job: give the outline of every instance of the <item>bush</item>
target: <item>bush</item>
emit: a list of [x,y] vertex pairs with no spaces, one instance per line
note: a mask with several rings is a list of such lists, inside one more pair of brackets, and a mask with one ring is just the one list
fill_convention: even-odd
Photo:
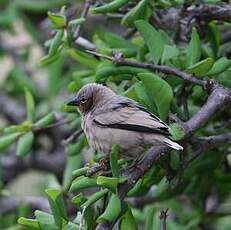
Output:
[[[0,74],[0,104],[1,108],[0,125],[0,162],[1,170],[0,229],[110,229],[114,226],[119,229],[166,229],[170,230],[217,229],[221,230],[230,229],[231,225],[229,220],[230,188],[231,142],[230,124],[231,84],[230,35],[231,9],[229,4],[218,0],[196,1],[141,0],[137,1],[120,0],[102,1],[31,0],[11,1],[5,0],[0,3],[2,10],[0,14]],[[129,162],[123,159],[119,159],[117,147],[113,147],[110,157],[110,167],[109,174],[102,174],[101,159],[102,155],[90,149],[81,128],[81,117],[75,108],[66,105],[66,101],[84,85],[93,82],[101,83],[109,87],[119,94],[131,98],[144,106],[151,112],[169,124],[172,139],[184,146],[184,151],[170,151],[165,145],[150,148],[138,166],[129,168]]]

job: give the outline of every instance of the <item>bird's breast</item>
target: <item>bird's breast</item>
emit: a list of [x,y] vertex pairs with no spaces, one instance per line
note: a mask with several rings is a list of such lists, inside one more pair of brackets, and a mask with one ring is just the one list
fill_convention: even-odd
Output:
[[100,138],[100,129],[99,131],[93,122],[93,120],[91,116],[85,116],[82,120],[82,129],[83,129],[88,141],[89,146],[94,149],[101,152],[102,153],[106,153],[107,151],[105,144],[107,143],[101,141]]

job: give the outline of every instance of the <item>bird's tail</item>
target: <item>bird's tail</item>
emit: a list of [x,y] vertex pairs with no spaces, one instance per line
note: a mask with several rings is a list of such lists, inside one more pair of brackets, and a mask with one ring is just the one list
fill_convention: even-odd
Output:
[[183,147],[177,143],[167,138],[164,138],[163,142],[170,147],[176,150],[183,150]]

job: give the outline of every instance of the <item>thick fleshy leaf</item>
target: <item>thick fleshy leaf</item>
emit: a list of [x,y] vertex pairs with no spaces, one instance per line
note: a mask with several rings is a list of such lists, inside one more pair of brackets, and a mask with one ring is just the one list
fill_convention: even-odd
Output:
[[69,22],[68,24],[72,26],[77,26],[81,24],[85,21],[85,18],[81,18],[83,17],[75,19],[74,19],[70,21]]
[[112,221],[116,220],[116,219],[119,215],[121,211],[121,202],[118,196],[119,195],[113,194],[112,195],[108,204],[103,214],[98,217],[97,221],[98,223],[102,223],[106,221]]
[[128,26],[134,26],[134,22],[141,19],[145,20],[149,18],[150,12],[149,5],[149,1],[147,0],[140,0],[137,5],[129,11],[128,12],[123,18],[121,23]]
[[64,27],[66,23],[66,19],[64,15],[53,13],[49,11],[48,12],[48,16],[54,27],[60,29],[58,28],[62,28]]
[[116,190],[119,183],[119,178],[113,177],[98,176],[97,179],[97,184],[103,187],[108,188],[111,192],[116,193]]
[[185,130],[184,129],[181,125],[177,123],[174,123],[170,125],[170,129],[169,131],[171,135],[173,140],[177,140],[176,141],[181,139],[183,138],[185,134]]
[[172,89],[168,83],[155,74],[147,73],[143,73],[138,75],[140,78],[142,82],[151,101],[156,105],[159,115],[162,120],[166,119],[168,115],[171,102],[173,98],[173,94]]
[[69,144],[67,148],[67,152],[69,156],[79,155],[84,147],[85,145],[86,147],[86,137],[83,135],[82,134],[79,138],[78,142],[74,144]]
[[230,67],[231,67],[231,60],[227,59],[226,57],[221,57],[223,58],[218,59],[214,64],[210,71],[206,73],[206,77],[207,76],[217,75],[225,71]]
[[94,69],[98,66],[99,62],[97,59],[90,55],[86,53],[82,52],[78,50],[72,49],[70,49],[67,51],[71,58],[72,58],[78,62],[83,65],[85,65],[92,69]]
[[86,174],[87,172],[90,168],[88,167],[82,167],[84,168],[77,169],[72,172],[73,177],[78,177]]
[[18,219],[18,223],[23,226],[27,229],[36,230],[42,230],[42,228],[41,228],[38,220],[25,218],[23,217],[21,217]]
[[51,57],[57,53],[59,48],[62,43],[62,39],[64,35],[64,31],[63,30],[59,30],[54,37],[51,42],[51,44],[48,52],[49,56],[50,57]]
[[48,197],[49,204],[52,211],[56,226],[61,229],[62,229],[63,226],[67,224],[68,220],[67,219],[67,215],[64,203],[63,197],[63,193],[61,190],[53,189],[46,189],[45,191]]
[[52,112],[48,114],[36,122],[34,125],[36,128],[44,128],[49,125],[53,123],[54,121],[55,123],[56,118],[54,112]]
[[33,144],[34,136],[33,132],[29,131],[31,132],[26,133],[20,137],[17,144],[17,148],[16,155],[20,157],[24,157],[25,156],[30,152],[32,145]]
[[58,230],[57,225],[56,227],[53,215],[50,214],[39,210],[36,210],[35,213],[36,220],[38,220],[40,225],[41,225],[42,230],[43,229],[50,230],[54,229],[52,230]]
[[19,133],[12,133],[14,134],[5,135],[7,136],[0,137],[0,151],[2,151],[9,147],[20,135]]
[[78,206],[80,207],[80,206],[88,200],[82,193],[79,193],[79,194],[73,197],[72,199],[72,203],[73,203]]
[[130,207],[128,206],[127,210],[123,216],[121,217],[119,227],[120,230],[128,230],[126,229],[138,230],[138,227],[135,219],[133,215]]
[[191,66],[187,69],[187,72],[192,74],[199,75],[199,76],[204,75],[212,68],[213,64],[214,63],[212,58],[208,58],[206,59],[205,59]]
[[207,32],[207,38],[209,41],[211,45],[214,55],[215,58],[217,55],[217,53],[219,49],[221,37],[219,29],[217,25],[218,24],[213,21],[209,23],[207,27],[206,34]]
[[109,192],[108,189],[103,189],[103,190],[96,192],[92,195],[89,197],[88,197],[87,201],[82,204],[81,206],[82,208],[84,207],[86,208],[93,204],[97,201],[102,198]]
[[120,8],[125,5],[130,1],[128,0],[114,0],[110,2],[101,6],[91,9],[91,12],[94,13],[98,13],[103,14],[117,11]]
[[177,56],[178,54],[179,56],[179,51],[177,47],[175,46],[165,45],[164,48],[163,53],[161,59],[161,63],[164,63],[165,61]]
[[31,121],[33,121],[35,114],[35,104],[34,99],[31,93],[28,89],[25,88],[25,97],[26,101],[27,115],[27,119]]
[[164,43],[160,32],[159,32],[151,25],[147,22],[143,20],[139,20],[135,22],[135,25],[139,32],[143,38],[145,42],[148,47],[151,54],[152,59],[155,64],[159,64],[158,63],[162,55],[164,47]]
[[91,178],[83,176],[78,178],[77,178],[73,181],[71,186],[70,189],[71,192],[78,192],[83,189],[87,188],[96,187],[98,186],[96,182],[96,179],[95,178]]
[[39,64],[40,66],[44,66],[52,63],[56,61],[60,56],[60,50],[53,55],[47,55],[43,57],[39,60]]
[[97,33],[100,39],[107,45],[112,48],[119,48],[119,49],[123,48],[127,48],[136,49],[137,47],[136,45],[130,42],[130,41],[123,38],[122,37],[110,32],[100,31]]
[[195,28],[193,28],[192,31],[191,39],[189,45],[187,49],[187,66],[191,66],[200,60],[201,54],[201,44],[199,36]]

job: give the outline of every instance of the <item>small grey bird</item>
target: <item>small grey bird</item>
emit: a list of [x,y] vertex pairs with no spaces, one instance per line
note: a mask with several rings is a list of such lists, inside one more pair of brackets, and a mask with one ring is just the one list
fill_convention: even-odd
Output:
[[118,146],[121,157],[129,159],[138,159],[141,155],[142,157],[147,147],[159,144],[164,144],[176,150],[182,150],[183,147],[169,139],[169,127],[157,117],[149,112],[143,107],[138,104],[134,101],[128,98],[120,96],[115,93],[110,89],[100,84],[91,83],[84,86],[80,89],[75,98],[68,103],[68,105],[77,106],[82,116],[82,129],[84,130],[90,146],[94,149],[99,151],[104,154],[108,155],[114,143]]

